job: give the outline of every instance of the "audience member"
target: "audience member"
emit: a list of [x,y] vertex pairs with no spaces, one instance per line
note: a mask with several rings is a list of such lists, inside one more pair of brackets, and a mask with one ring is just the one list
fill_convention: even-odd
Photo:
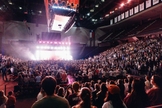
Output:
[[145,91],[145,85],[143,80],[139,79],[134,79],[132,85],[132,89],[131,93],[126,96],[124,100],[124,101],[128,108],[143,108],[149,106],[149,100],[147,95]]
[[74,93],[70,95],[69,94],[68,100],[71,106],[73,106],[77,104],[81,101],[79,97],[80,90],[80,86],[78,82],[74,82],[72,85],[72,86]]
[[72,107],[73,108],[97,108],[94,106],[92,106],[91,99],[91,92],[89,88],[85,87],[84,86],[81,90],[80,94],[81,102],[78,104]]
[[36,101],[32,106],[31,108],[51,108],[55,107],[60,108],[70,108],[68,101],[64,98],[58,96],[54,94],[54,92],[56,85],[56,81],[53,77],[47,76],[43,79],[41,84],[42,88],[46,94],[45,97],[40,100]]
[[6,108],[6,105],[8,98],[5,96],[4,91],[0,90],[0,108]]
[[162,104],[162,77],[161,77],[157,75],[153,75],[151,79],[152,88],[148,91],[148,94],[147,92],[150,101],[150,105],[153,106],[154,105],[158,105]]
[[41,99],[46,95],[43,89],[41,87],[41,89],[37,96],[37,100],[40,100]]
[[102,108],[127,108],[123,101],[122,100],[121,96],[120,95],[120,89],[117,85],[113,85],[111,84],[109,85],[108,86],[108,95],[107,99],[108,101],[103,104]]
[[6,104],[6,108],[15,108],[16,98],[13,94],[13,92],[11,91],[9,92],[8,93],[8,97],[7,95],[8,99],[8,100]]
[[107,88],[105,83],[102,83],[100,89],[100,90],[97,94],[96,101],[95,102],[95,106],[97,106],[97,108],[102,108],[102,106],[106,99],[108,89]]

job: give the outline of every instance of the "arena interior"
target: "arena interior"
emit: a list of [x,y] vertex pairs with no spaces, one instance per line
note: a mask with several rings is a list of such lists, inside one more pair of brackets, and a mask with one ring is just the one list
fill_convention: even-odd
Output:
[[[162,0],[0,0],[0,108],[67,108],[149,108],[162,108]],[[56,102],[50,103],[55,105],[53,106],[48,105],[40,107],[37,104],[50,97],[45,89],[42,82],[49,78],[56,82],[52,96],[63,100],[67,102],[67,106],[57,106]],[[47,85],[51,88],[51,81]]]

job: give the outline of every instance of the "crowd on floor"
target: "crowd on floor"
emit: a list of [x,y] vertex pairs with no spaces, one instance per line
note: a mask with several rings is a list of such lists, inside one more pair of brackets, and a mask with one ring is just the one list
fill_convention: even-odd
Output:
[[[62,102],[65,104],[55,104],[60,106],[59,108],[65,107],[82,108],[142,108],[154,105],[162,104],[162,77],[162,42],[160,38],[156,37],[156,38],[147,39],[129,43],[119,45],[113,48],[107,50],[99,54],[84,60],[75,60],[69,61],[57,60],[25,61],[8,56],[0,55],[1,68],[2,76],[4,81],[15,80],[18,82],[17,90],[14,90],[15,94],[23,94],[27,92],[30,93],[33,91],[40,91],[37,97],[39,101],[33,104],[32,108],[44,108],[43,103],[50,101],[50,99],[59,103]],[[3,94],[1,99],[8,99]],[[54,104],[49,102],[49,104],[47,108]],[[131,76],[133,75],[139,76],[137,78]],[[11,74],[9,79],[7,73]],[[2,101],[2,104],[8,101]],[[139,77],[145,75],[147,77]]]

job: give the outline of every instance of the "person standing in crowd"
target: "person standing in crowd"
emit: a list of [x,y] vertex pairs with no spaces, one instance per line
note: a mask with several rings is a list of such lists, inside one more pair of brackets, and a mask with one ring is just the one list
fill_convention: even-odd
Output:
[[80,94],[81,102],[78,104],[72,107],[73,108],[97,108],[94,106],[92,106],[91,99],[91,92],[89,88],[85,87],[84,86],[81,90]]
[[153,106],[154,105],[158,105],[162,104],[162,77],[157,75],[153,75],[151,79],[151,83],[153,86],[148,92],[148,94],[147,92],[150,101],[150,105]]
[[43,91],[44,89],[45,95],[46,93],[45,97],[40,100],[35,102],[31,107],[32,108],[70,108],[70,106],[68,102],[65,98],[60,97],[55,94],[54,93],[56,85],[57,84],[55,78],[54,78],[50,76],[47,76],[42,80],[41,85]]
[[108,94],[107,99],[108,101],[103,104],[102,108],[127,108],[123,101],[122,100],[122,99],[120,95],[120,88],[116,85],[111,84],[109,85],[108,86]]
[[16,98],[13,94],[13,92],[11,91],[9,91],[8,94],[7,98],[8,96],[8,100],[6,104],[6,108],[15,108]]
[[5,95],[3,90],[0,90],[0,108],[6,108],[6,104],[8,99]]
[[100,90],[100,86],[97,82],[95,85],[94,83],[94,91],[92,93],[92,100],[93,106],[95,104],[95,100],[97,96],[97,94]]
[[102,83],[100,89],[100,90],[97,94],[97,96],[95,102],[95,106],[97,106],[97,108],[102,108],[102,106],[105,101],[107,94],[108,89],[107,88],[105,83]]
[[69,95],[68,100],[71,106],[73,106],[77,104],[81,101],[79,97],[80,87],[79,83],[77,82],[73,82],[72,87],[72,88],[74,92],[73,94]]
[[134,79],[132,83],[132,89],[131,93],[128,94],[124,99],[124,101],[128,108],[144,108],[148,106],[149,106],[149,100],[147,95],[145,91],[145,85],[144,80],[140,79]]
[[1,68],[3,81],[8,81],[7,74],[7,70],[6,66],[4,66]]

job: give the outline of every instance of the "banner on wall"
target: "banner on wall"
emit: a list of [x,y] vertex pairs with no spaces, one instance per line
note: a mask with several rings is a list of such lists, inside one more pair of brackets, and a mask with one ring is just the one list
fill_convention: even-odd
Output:
[[134,15],[133,14],[133,9],[134,8],[130,9],[130,16]]
[[122,19],[126,18],[124,17],[124,13],[121,14],[121,19]]
[[95,38],[95,34],[94,30],[90,30],[90,38]]
[[152,7],[151,6],[151,0],[146,0],[146,8]]
[[144,9],[144,2],[140,4],[140,11],[143,11]]
[[134,13],[138,13],[139,11],[139,6],[135,6],[137,7],[134,7],[134,11],[135,9]]
[[121,16],[119,14],[118,19],[119,22],[121,20]]
[[153,0],[153,5],[155,5],[159,3],[159,0]]
[[127,15],[129,15],[127,10],[125,13],[125,18],[126,18],[130,17]]
[[114,18],[115,23],[117,23],[117,17]]

